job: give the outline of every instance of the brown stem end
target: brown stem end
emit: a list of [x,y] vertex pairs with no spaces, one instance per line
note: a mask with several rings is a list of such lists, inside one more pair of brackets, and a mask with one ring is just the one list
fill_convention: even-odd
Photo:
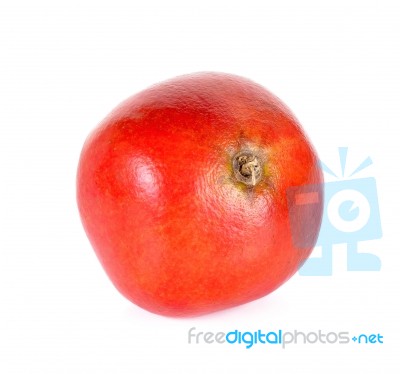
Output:
[[247,150],[238,153],[234,156],[232,161],[233,165],[234,175],[237,180],[241,182],[250,187],[254,187],[261,181],[262,177],[262,171],[263,167],[261,159],[255,154],[251,151]]

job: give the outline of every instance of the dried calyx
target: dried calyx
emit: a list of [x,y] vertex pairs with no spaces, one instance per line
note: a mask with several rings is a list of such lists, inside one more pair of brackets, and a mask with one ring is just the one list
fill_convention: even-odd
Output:
[[262,163],[260,158],[251,151],[244,151],[240,152],[233,157],[233,166],[234,174],[237,180],[249,186],[255,187],[260,181],[262,177]]

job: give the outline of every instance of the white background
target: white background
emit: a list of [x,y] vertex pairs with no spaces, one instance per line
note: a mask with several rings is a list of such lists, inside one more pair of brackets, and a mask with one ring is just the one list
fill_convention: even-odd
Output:
[[[399,172],[398,159],[399,125],[400,7],[397,1],[170,1],[2,1],[0,7],[0,347],[0,373],[220,373],[224,372],[315,373],[328,372],[399,373],[399,260]],[[375,163],[358,175],[376,177],[383,231],[382,239],[367,243],[364,248],[382,258],[381,272],[346,272],[346,250],[338,247],[334,253],[334,272],[332,277],[305,277],[297,275],[271,295],[252,303],[226,311],[194,319],[171,319],[154,315],[140,309],[119,295],[105,275],[82,229],[75,201],[75,176],[80,150],[88,132],[120,101],[154,83],[177,75],[204,70],[215,70],[243,75],[264,85],[281,98],[297,115],[321,157],[332,169],[339,171],[338,146],[348,146],[350,170],[370,155]],[[187,344],[187,331],[194,325],[198,331],[258,330],[348,331],[352,333],[381,333],[385,344],[367,345],[293,345],[284,350],[277,346],[255,346],[248,350],[239,345]]]

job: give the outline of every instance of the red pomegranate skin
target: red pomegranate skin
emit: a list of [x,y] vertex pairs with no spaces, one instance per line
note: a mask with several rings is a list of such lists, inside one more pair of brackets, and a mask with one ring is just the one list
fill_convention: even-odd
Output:
[[[77,176],[77,200],[83,226],[99,260],[115,287],[129,300],[148,311],[167,316],[196,316],[232,307],[263,297],[276,289],[293,275],[310,254],[317,238],[321,221],[323,200],[323,179],[315,152],[296,118],[280,100],[260,85],[242,77],[221,73],[206,72],[181,76],[155,85],[129,98],[112,111],[88,137],[81,153]],[[308,247],[299,249],[292,238],[289,214],[294,202],[288,200],[287,189],[314,185],[320,198],[312,207],[312,213],[303,217],[302,227],[307,227]],[[243,152],[257,159],[259,176],[255,178],[252,170],[249,184],[239,180],[235,160]]]

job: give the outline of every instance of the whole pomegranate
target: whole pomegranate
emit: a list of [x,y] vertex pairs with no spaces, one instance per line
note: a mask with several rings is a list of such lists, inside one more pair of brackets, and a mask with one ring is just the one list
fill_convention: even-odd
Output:
[[[322,176],[314,150],[295,117],[279,99],[259,85],[247,79],[227,74],[206,72],[181,76],[153,86],[127,99],[109,114],[86,140],[81,154],[77,176],[77,201],[84,229],[103,267],[118,290],[132,302],[149,311],[167,316],[190,316],[204,314],[245,303],[270,293],[291,277],[310,254],[318,236],[323,206]],[[304,196],[315,196],[309,204]]]

